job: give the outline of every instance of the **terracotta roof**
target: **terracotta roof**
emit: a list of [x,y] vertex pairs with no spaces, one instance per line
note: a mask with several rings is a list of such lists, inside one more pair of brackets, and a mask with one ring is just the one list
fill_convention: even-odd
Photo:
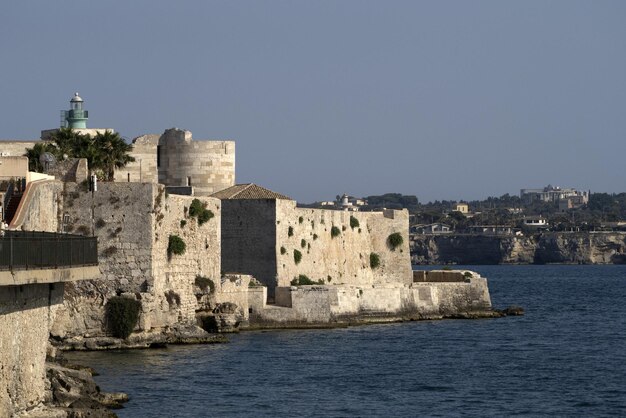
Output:
[[235,185],[215,193],[210,196],[223,200],[237,199],[244,200],[269,199],[288,200],[294,200],[286,196],[272,191],[252,183],[242,184]]

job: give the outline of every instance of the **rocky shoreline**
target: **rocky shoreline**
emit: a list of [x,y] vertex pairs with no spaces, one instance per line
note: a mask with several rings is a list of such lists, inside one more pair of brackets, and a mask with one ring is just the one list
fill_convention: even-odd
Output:
[[626,264],[626,232],[597,232],[581,233],[551,232],[525,236],[501,235],[472,235],[468,234],[412,235],[410,239],[411,262],[415,265],[437,265],[450,264],[473,265],[516,264]]

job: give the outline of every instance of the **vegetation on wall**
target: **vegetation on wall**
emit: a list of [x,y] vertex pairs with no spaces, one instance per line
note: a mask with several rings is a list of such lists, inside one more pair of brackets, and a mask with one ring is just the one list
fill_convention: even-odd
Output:
[[370,255],[370,267],[373,269],[375,269],[380,266],[380,257],[377,253],[373,253],[373,251]]
[[358,219],[351,215],[350,218],[350,225],[351,229],[352,229],[356,228],[360,226]]
[[202,225],[214,217],[214,213],[206,208],[207,204],[202,202],[198,199],[193,199],[190,207],[188,212],[190,217],[196,217],[198,221],[198,225]]
[[307,244],[305,239],[301,239],[301,247],[304,248],[306,247],[306,243]]
[[167,251],[170,258],[173,255],[183,255],[186,250],[186,245],[182,238],[177,235],[170,235],[169,238]]
[[294,233],[293,228],[294,227],[290,226],[288,228],[288,235],[289,237],[293,236]]
[[304,219],[303,218],[301,215],[298,219],[299,224],[302,224]]
[[290,284],[293,286],[305,285],[309,285],[324,284],[324,281],[321,279],[317,281],[318,282],[312,280],[307,276],[303,274],[300,274],[299,276],[291,280]]
[[186,226],[187,221],[183,219],[183,220],[180,221],[180,227],[183,228]]
[[215,285],[213,281],[209,278],[204,276],[198,275],[197,275],[194,282],[196,286],[200,288],[201,290],[205,292],[209,291],[209,293],[214,293],[215,289]]
[[293,255],[294,253],[294,261],[296,265],[299,264],[302,258],[302,254],[299,250],[295,249]]
[[341,232],[339,228],[335,226],[332,226],[331,231],[331,237],[333,238],[340,235]]
[[281,255],[283,255],[287,253],[287,251],[285,247],[283,246],[281,246],[280,251]]
[[403,238],[401,234],[397,232],[389,235],[387,239],[387,242],[392,249],[393,250],[394,250],[399,246],[403,244]]
[[124,297],[115,296],[108,300],[106,307],[106,314],[107,324],[110,331],[115,337],[122,338],[126,338],[130,335],[137,324],[141,307],[141,303],[137,300]]

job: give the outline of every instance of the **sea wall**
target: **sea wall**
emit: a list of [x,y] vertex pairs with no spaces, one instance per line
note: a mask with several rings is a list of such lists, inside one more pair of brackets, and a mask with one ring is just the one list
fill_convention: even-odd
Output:
[[[63,231],[98,237],[100,267],[102,272],[101,279],[67,284],[65,304],[60,308],[51,333],[57,338],[94,337],[107,335],[104,311],[108,299],[116,294],[141,300],[142,312],[136,332],[149,332],[183,324],[195,324],[195,312],[198,307],[195,283],[196,276],[208,277],[214,282],[216,291],[220,292],[220,200],[211,198],[200,198],[213,214],[212,219],[202,225],[188,213],[193,198],[187,196],[167,195],[162,185],[141,183],[100,183],[96,192],[89,192],[84,185],[74,183],[44,182],[36,187],[26,205],[26,217],[21,229],[29,230]],[[170,235],[178,235],[186,244],[185,255],[177,255],[167,252]]]
[[38,404],[43,401],[46,395],[46,375],[45,362],[50,328],[51,328],[55,310],[62,302],[64,285],[60,283],[53,284],[32,284],[17,286],[0,286],[0,418],[9,417],[18,412]]
[[471,276],[456,282],[423,282],[409,284],[389,283],[357,286],[351,285],[334,286],[326,285],[280,287],[276,289],[276,305],[269,305],[262,303],[253,294],[250,300],[250,326],[254,328],[345,324],[365,322],[380,322],[400,320],[433,319],[452,317],[491,316],[491,302],[486,279],[472,271]]
[[552,232],[526,236],[453,235],[411,235],[411,259],[413,264],[530,264],[562,263],[585,264],[626,264],[626,232],[583,232],[577,233],[561,232]]
[[[286,200],[276,200],[277,215],[275,256],[277,260],[277,286],[289,286],[292,279],[305,275],[315,281],[321,280],[329,284],[346,284],[361,285],[390,282],[408,284],[412,278],[408,240],[408,212],[391,210],[380,212],[353,212],[330,210],[297,208],[294,201]],[[393,250],[387,241],[391,233],[399,233],[403,238],[403,243]],[[381,262],[377,268],[370,267],[370,254],[376,254]],[[294,256],[295,251],[301,252],[301,259],[298,263]],[[334,226],[340,233],[333,237],[331,231]],[[351,217],[354,225],[358,222],[358,226],[351,227]]]

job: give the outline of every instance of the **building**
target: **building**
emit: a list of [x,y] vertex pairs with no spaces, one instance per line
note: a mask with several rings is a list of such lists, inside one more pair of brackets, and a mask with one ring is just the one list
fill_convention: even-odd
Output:
[[547,219],[540,216],[529,216],[523,218],[522,223],[523,221],[523,226],[530,229],[541,230],[547,229],[549,225]]
[[[296,206],[296,202],[288,197],[254,184],[239,184],[211,195],[221,200],[222,271],[252,275],[269,288],[267,293],[273,297],[275,288],[289,286],[292,280],[303,275],[315,281],[335,285],[360,285],[386,282],[411,283],[411,267],[408,243],[408,212],[404,210],[385,210],[381,212],[349,212],[337,210],[302,208]],[[402,248],[395,251],[390,248],[387,242],[388,237],[395,233],[402,234]],[[371,254],[376,254],[381,264],[375,268],[370,267]]]
[[446,234],[452,232],[449,226],[445,224],[441,223],[432,223],[434,224],[420,225],[414,225],[410,227],[410,232],[416,234]]
[[555,203],[562,199],[575,198],[573,197],[579,198],[582,203],[580,204],[587,204],[589,197],[589,191],[581,191],[571,188],[561,188],[557,186],[548,185],[542,189],[520,189],[520,199],[526,204],[531,204],[536,201],[541,202],[551,202]]
[[467,203],[464,203],[460,202],[462,203],[457,203],[453,206],[452,211],[457,211],[463,214],[465,214],[469,213],[469,207]]

